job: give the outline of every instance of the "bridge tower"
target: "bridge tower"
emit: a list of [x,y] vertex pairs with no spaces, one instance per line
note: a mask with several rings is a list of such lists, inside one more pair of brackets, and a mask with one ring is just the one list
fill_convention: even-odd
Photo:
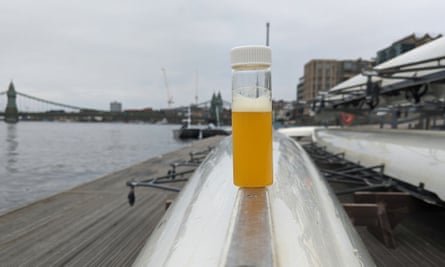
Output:
[[17,96],[13,82],[11,80],[7,93],[7,97],[8,99],[6,108],[5,113],[5,122],[10,123],[17,123],[18,121],[18,111],[16,103],[16,96]]

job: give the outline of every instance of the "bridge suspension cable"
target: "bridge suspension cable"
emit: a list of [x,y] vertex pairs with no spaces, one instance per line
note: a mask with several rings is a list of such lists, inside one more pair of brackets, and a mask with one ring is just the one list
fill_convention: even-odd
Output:
[[60,107],[69,109],[81,111],[79,110],[85,110],[98,111],[103,112],[103,110],[94,109],[70,105],[56,102],[40,98],[26,94],[16,91],[17,95],[23,96],[23,97],[44,103]]
[[[211,100],[207,100],[209,101],[206,101],[196,104],[196,106],[203,107],[205,107],[210,106],[211,102]],[[227,109],[231,109],[231,102],[223,100],[223,107]]]

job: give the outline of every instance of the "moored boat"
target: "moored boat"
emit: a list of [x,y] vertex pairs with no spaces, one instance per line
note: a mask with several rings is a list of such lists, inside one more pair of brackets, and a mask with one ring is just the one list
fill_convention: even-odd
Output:
[[219,135],[230,135],[231,131],[219,127],[215,127],[211,122],[207,127],[200,125],[191,125],[191,113],[189,107],[187,118],[182,120],[182,124],[181,128],[173,130],[173,134],[175,138],[183,140],[188,139],[200,139],[214,136]]
[[221,128],[217,128],[210,126],[206,127],[196,126],[184,125],[179,129],[175,129],[173,130],[173,134],[176,139],[182,139],[180,140],[189,139],[199,139],[206,138],[218,135],[223,135],[225,136],[230,135],[230,131]]

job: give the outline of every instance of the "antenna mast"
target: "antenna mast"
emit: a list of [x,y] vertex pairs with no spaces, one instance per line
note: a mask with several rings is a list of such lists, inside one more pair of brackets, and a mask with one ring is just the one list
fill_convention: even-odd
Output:
[[170,94],[169,88],[168,86],[168,82],[166,74],[166,70],[162,67],[162,69],[161,69],[163,73],[165,86],[166,87],[167,95],[167,100],[168,106],[170,109],[173,103],[174,103],[173,98]]
[[269,46],[269,32],[270,24],[268,21],[266,24],[266,46]]
[[198,71],[196,71],[195,76],[195,105],[198,105],[198,90],[199,82]]

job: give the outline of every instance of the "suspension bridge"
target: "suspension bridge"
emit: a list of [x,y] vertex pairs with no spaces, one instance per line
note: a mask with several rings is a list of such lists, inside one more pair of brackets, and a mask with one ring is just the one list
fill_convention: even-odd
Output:
[[7,108],[0,110],[0,116],[7,122],[14,123],[20,120],[63,120],[90,121],[96,119],[101,116],[108,115],[112,115],[112,112],[61,103],[41,98],[20,92],[15,90],[14,84],[11,82],[7,91],[0,92],[0,107],[3,106]]
[[[160,110],[145,109],[137,110],[127,110],[123,112],[119,112],[103,110],[62,103],[27,94],[16,90],[12,81],[6,91],[0,91],[0,119],[10,123],[15,123],[21,120],[32,121],[51,121],[55,120],[62,121],[142,121],[155,122],[163,120],[165,118],[171,123],[180,123],[184,116],[184,114],[188,107],[179,107]],[[206,121],[213,100],[210,100],[194,105],[194,110],[199,110],[199,112],[194,112],[202,121]],[[222,112],[226,111],[230,109],[231,103],[218,98],[221,103],[218,103]]]

